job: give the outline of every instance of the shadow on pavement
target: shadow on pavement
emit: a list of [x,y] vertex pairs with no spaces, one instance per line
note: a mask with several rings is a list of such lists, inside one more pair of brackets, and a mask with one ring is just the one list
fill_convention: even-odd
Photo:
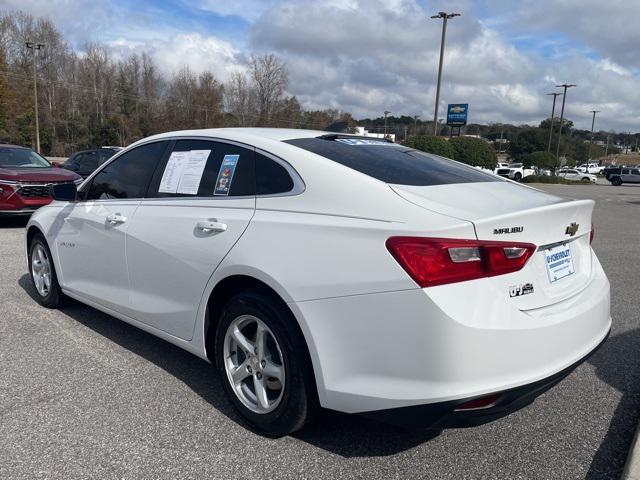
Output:
[[0,229],[7,228],[22,228],[26,227],[30,217],[28,216],[9,216],[5,217],[0,217]]
[[[220,412],[246,428],[240,417],[227,400],[217,373],[212,365],[169,343],[128,324],[74,300],[70,300],[60,311],[109,340],[155,364],[181,381]],[[367,457],[392,455],[414,447],[437,436],[439,431],[411,431],[354,416],[331,411],[322,411],[317,419],[301,431],[294,433],[293,437],[330,452],[345,457]],[[18,283],[34,301],[38,298],[27,273],[20,278]]]
[[630,446],[637,426],[640,413],[640,329],[635,329],[613,336],[587,361],[596,368],[597,376],[622,394],[620,401],[614,413],[605,438],[597,451],[591,464],[587,475],[587,479],[602,479],[619,478],[625,463]]

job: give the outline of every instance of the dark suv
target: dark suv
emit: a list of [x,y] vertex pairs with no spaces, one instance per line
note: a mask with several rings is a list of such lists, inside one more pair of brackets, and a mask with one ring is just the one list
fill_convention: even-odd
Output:
[[80,151],[72,154],[64,164],[63,168],[73,171],[77,173],[84,178],[88,177],[95,169],[116,153],[121,150],[121,148],[115,147],[102,147],[102,148]]
[[607,178],[611,183],[613,185],[618,186],[624,183],[640,183],[640,167],[618,167],[616,168],[612,168],[608,170]]

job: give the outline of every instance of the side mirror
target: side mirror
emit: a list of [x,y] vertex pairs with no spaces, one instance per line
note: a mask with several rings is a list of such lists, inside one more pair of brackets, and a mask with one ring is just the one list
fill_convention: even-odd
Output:
[[71,202],[76,201],[77,197],[77,187],[75,183],[61,183],[59,184],[54,184],[49,187],[49,191],[50,195],[54,200]]

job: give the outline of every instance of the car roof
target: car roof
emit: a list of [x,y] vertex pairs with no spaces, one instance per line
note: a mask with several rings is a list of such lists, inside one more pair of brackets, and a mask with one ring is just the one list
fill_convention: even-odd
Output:
[[343,136],[352,136],[357,137],[357,135],[346,134],[316,130],[295,129],[283,128],[250,128],[239,127],[235,128],[223,128],[187,130],[166,132],[145,138],[133,144],[144,143],[148,141],[165,139],[176,137],[192,137],[215,138],[224,139],[252,145],[259,148],[267,148],[275,144],[279,144],[286,140],[302,138],[314,138],[324,135],[333,134]]
[[20,149],[30,150],[30,148],[22,146],[10,144],[6,144],[0,143],[0,148]]

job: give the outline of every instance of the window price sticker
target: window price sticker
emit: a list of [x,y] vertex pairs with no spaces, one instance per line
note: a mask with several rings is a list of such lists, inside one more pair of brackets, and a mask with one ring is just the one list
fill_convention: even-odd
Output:
[[225,155],[221,164],[217,178],[214,191],[214,196],[228,196],[229,194],[231,185],[239,157],[236,153],[235,155]]

